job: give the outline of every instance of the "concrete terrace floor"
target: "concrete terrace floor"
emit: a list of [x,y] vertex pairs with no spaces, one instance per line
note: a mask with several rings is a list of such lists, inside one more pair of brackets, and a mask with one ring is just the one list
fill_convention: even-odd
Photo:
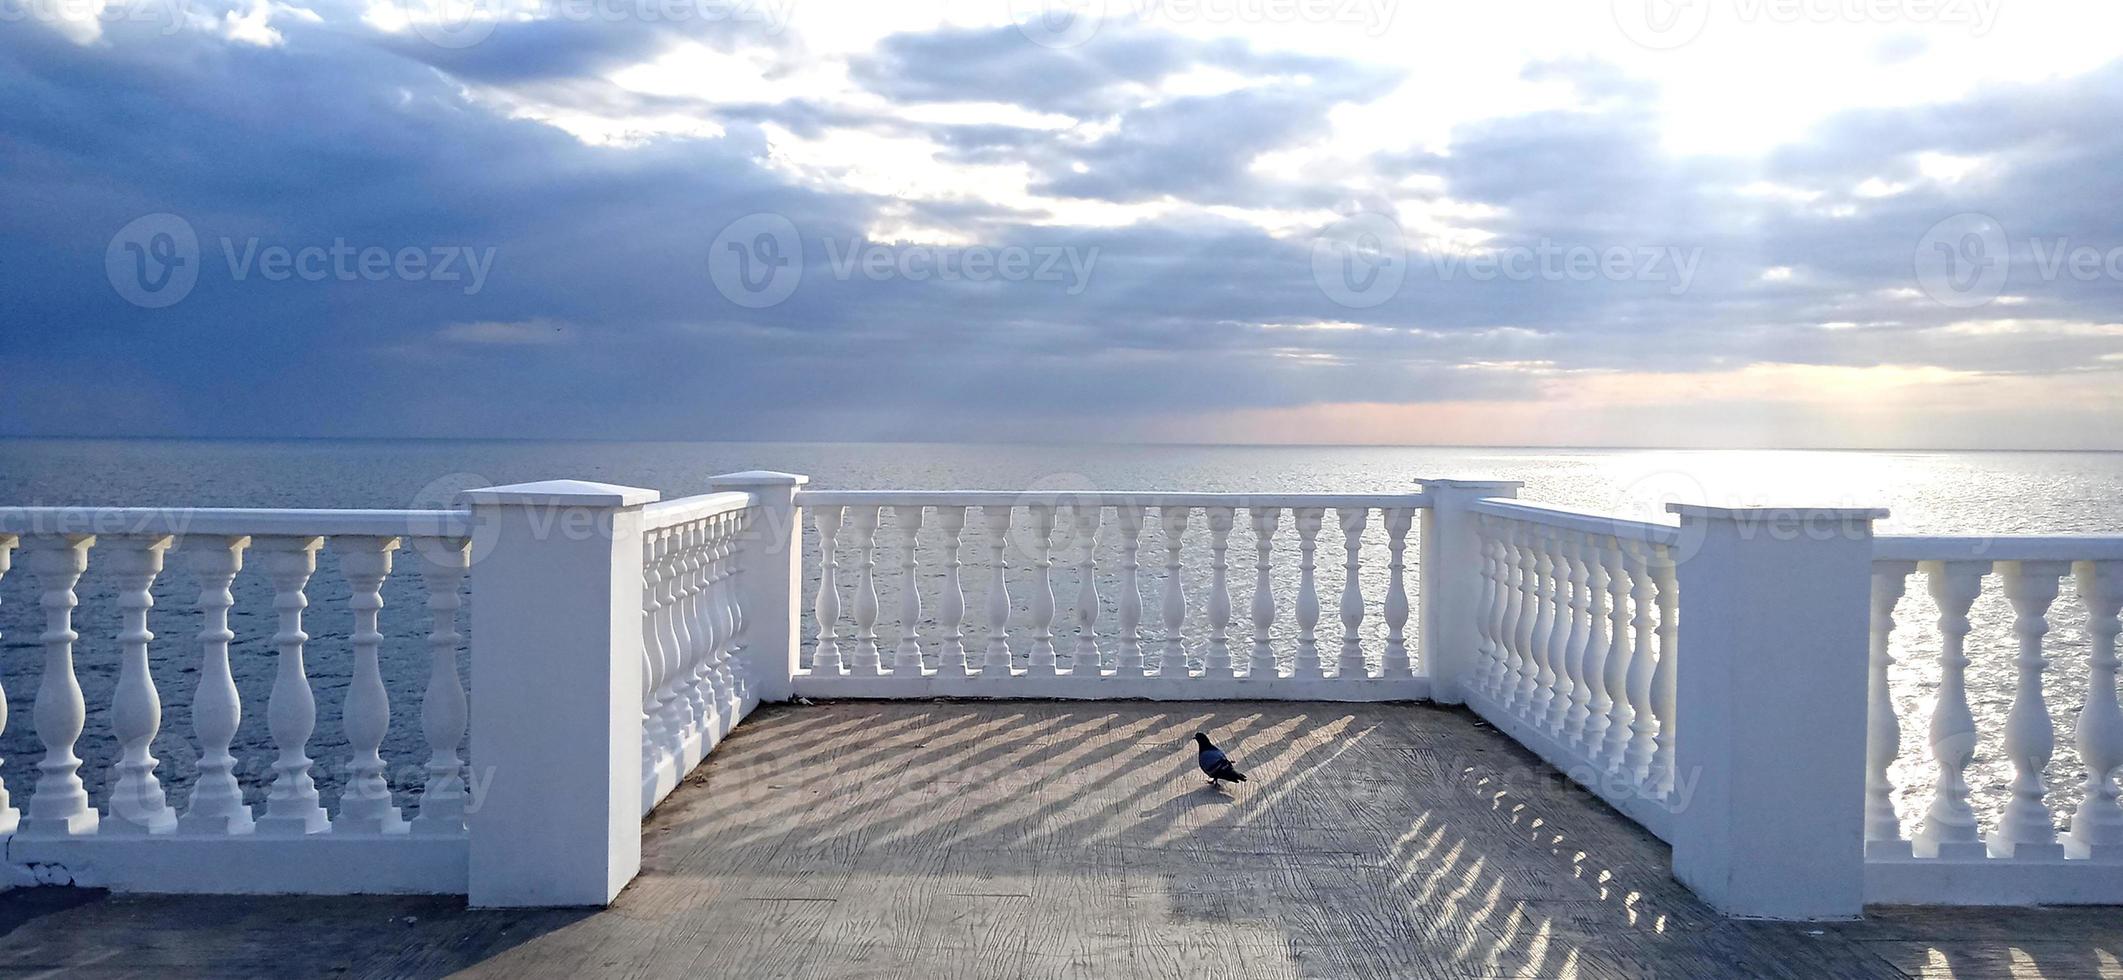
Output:
[[[884,977],[1678,977],[2123,976],[2123,910],[1875,910],[1864,922],[1815,925],[1725,921],[1670,878],[1666,848],[1465,712],[1420,705],[1290,703],[859,702],[763,709],[647,821],[644,874],[607,910],[473,911],[450,899],[133,897],[59,888],[0,893],[0,975],[429,976],[457,972],[491,976]],[[1207,788],[1194,769],[1190,734],[1209,730],[1253,778],[1229,793]]]

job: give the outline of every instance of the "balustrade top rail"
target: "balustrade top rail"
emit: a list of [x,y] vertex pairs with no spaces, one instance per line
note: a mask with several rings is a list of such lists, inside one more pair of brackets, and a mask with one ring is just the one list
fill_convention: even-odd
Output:
[[2123,561],[2123,535],[2057,534],[2053,535],[1980,536],[1882,536],[1874,538],[1875,561],[1985,560],[1990,561]]
[[747,509],[758,504],[757,495],[735,491],[704,494],[649,504],[643,508],[644,530],[657,530],[689,522],[722,516]]
[[471,534],[470,512],[460,510],[360,510],[336,509],[199,508],[88,507],[0,507],[0,535],[112,535],[143,534],[360,536],[465,538]]
[[936,506],[1090,506],[1280,508],[1284,509],[1354,507],[1420,509],[1432,503],[1427,493],[1385,494],[1269,493],[1141,491],[940,491],[906,490],[872,491],[807,490],[795,494],[799,506],[852,506],[875,505]]
[[1475,503],[1469,508],[1477,513],[1576,532],[1669,546],[1679,544],[1679,527],[1666,525],[1499,499],[1487,499]]

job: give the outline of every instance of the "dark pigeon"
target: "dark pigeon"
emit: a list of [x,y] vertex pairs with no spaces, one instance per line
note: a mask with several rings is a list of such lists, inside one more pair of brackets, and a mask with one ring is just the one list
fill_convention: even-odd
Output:
[[1247,776],[1236,769],[1224,752],[1213,744],[1205,734],[1197,732],[1194,737],[1199,748],[1198,763],[1202,771],[1210,777],[1210,786],[1217,786],[1219,781],[1242,782],[1247,781]]

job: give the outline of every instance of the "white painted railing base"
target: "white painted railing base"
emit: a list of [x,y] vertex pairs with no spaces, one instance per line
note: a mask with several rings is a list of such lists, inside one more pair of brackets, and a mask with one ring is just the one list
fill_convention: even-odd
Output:
[[654,770],[645,777],[641,809],[644,817],[673,792],[695,768],[705,761],[716,746],[762,702],[752,696],[741,703],[734,722],[718,731],[700,732],[690,735],[676,755],[660,757]]
[[1117,683],[1113,671],[1098,676],[1033,676],[1019,670],[1010,677],[942,674],[927,670],[920,678],[904,676],[824,675],[803,671],[794,678],[795,691],[800,696],[823,699],[993,698],[1014,699],[1199,701],[1204,700],[1260,700],[1358,702],[1429,701],[1431,685],[1429,677],[1339,679],[1331,678],[1258,678],[1150,677],[1128,678]]
[[2123,860],[2046,859],[2028,860],[1991,859],[1881,858],[1867,858],[1864,873],[1865,902],[1870,905],[1950,905],[1967,906],[2106,905],[2123,904]]
[[1538,756],[1574,782],[1584,787],[1657,837],[1670,843],[1675,815],[1664,801],[1644,795],[1634,783],[1599,770],[1583,761],[1582,754],[1568,749],[1550,734],[1497,707],[1484,694],[1470,691],[1466,703],[1483,720]]
[[53,885],[107,888],[118,892],[222,894],[467,894],[468,844],[466,836],[398,833],[375,836],[324,834],[300,836],[154,837],[11,838],[4,841],[6,860],[0,867],[0,881],[14,885]]

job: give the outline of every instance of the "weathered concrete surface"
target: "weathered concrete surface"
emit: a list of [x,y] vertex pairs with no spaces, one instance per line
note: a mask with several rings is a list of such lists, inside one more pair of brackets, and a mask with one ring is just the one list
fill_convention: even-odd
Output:
[[[1669,877],[1667,849],[1464,712],[1422,706],[1259,703],[895,702],[768,709],[753,717],[648,822],[644,873],[607,911],[467,911],[458,900],[132,897],[43,888],[0,895],[0,973],[427,976],[462,970],[494,976],[1035,977],[1792,976],[2123,976],[2123,910],[1875,911],[1865,922],[1811,926],[1727,921],[1710,912]],[[1189,735],[1208,730],[1253,778],[1233,791],[1212,791],[1194,770]]]

